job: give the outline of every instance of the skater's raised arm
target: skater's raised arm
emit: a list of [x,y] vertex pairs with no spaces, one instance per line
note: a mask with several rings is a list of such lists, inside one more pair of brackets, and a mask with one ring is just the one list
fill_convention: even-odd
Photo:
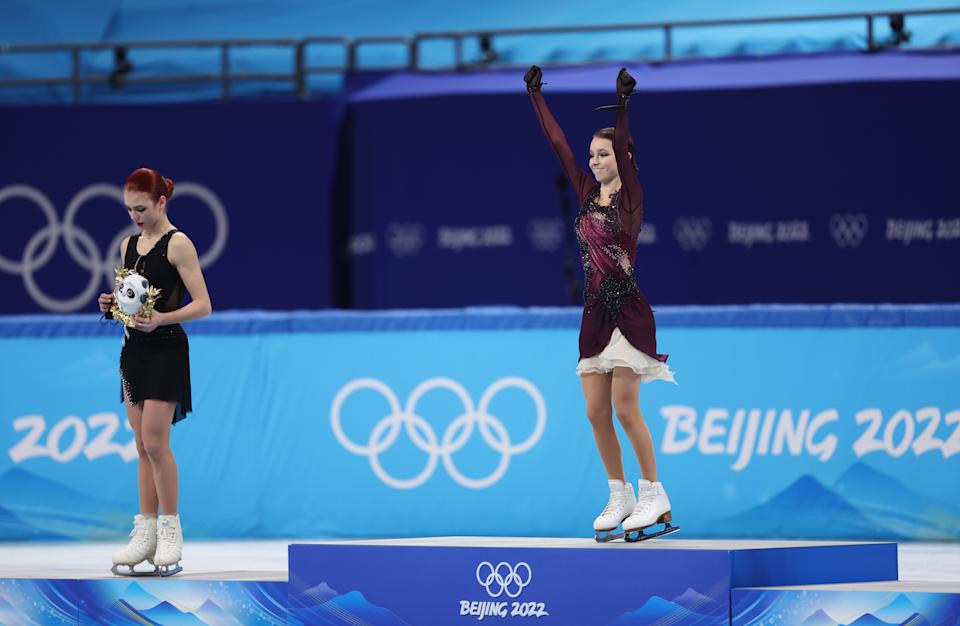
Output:
[[625,218],[625,223],[635,239],[639,232],[643,218],[643,191],[636,174],[636,155],[632,152],[636,149],[631,145],[629,130],[629,100],[636,84],[635,80],[623,67],[617,77],[617,114],[614,132],[613,147],[621,182],[620,206]]
[[535,113],[542,129],[558,158],[568,180],[575,191],[581,204],[592,189],[596,186],[593,178],[577,165],[577,161],[570,148],[564,133],[548,108],[541,92],[542,78],[542,70],[535,65],[529,69],[524,77]]

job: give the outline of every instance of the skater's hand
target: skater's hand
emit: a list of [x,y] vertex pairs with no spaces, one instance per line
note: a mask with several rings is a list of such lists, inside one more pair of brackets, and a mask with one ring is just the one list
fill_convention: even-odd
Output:
[[99,295],[98,302],[99,308],[102,313],[108,313],[113,303],[114,297],[112,293],[103,293]]
[[162,321],[163,313],[154,311],[152,315],[149,317],[138,315],[134,316],[134,328],[142,332],[149,333],[156,329],[158,326],[162,325]]
[[636,81],[629,73],[626,68],[621,68],[616,81],[617,94],[619,98],[628,98],[632,93],[636,85]]
[[542,69],[536,65],[532,65],[525,75],[524,80],[527,86],[528,91],[539,91],[542,85]]

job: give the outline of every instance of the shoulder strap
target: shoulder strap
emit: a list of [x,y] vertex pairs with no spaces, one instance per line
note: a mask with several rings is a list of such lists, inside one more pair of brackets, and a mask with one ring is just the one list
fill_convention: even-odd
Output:
[[175,228],[167,232],[161,239],[157,244],[158,251],[162,253],[165,257],[166,255],[170,240],[175,233],[180,232]]
[[132,264],[138,255],[137,254],[136,249],[140,234],[131,235],[128,241],[123,261],[124,267],[132,267]]

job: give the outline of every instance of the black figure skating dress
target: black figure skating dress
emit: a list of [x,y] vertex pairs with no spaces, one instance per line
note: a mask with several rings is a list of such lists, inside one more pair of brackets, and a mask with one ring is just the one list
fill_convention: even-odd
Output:
[[[120,359],[121,402],[125,397],[135,404],[147,399],[153,399],[178,403],[171,420],[175,423],[185,418],[192,408],[189,363],[189,352],[187,335],[180,324],[161,325],[149,333],[126,327]],[[186,290],[180,275],[166,257],[170,240],[177,231],[173,229],[165,234],[149,252],[142,256],[137,253],[138,235],[132,236],[128,242],[123,265],[144,276],[152,286],[161,290],[154,307],[158,312],[169,312],[179,308]]]

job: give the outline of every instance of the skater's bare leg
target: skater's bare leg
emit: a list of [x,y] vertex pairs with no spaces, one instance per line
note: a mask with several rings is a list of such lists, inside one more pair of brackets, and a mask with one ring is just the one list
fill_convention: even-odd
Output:
[[611,382],[613,378],[611,374],[588,374],[580,377],[586,404],[587,417],[590,421],[597,447],[609,479],[625,482],[620,445],[614,427],[612,419],[613,413],[611,405]]
[[[149,462],[149,467],[152,471],[152,479],[160,511],[163,515],[176,515],[178,499],[178,474],[176,462],[170,447],[170,432],[176,403],[148,399],[143,402],[142,415],[138,451],[142,446],[141,461],[145,455]],[[144,485],[141,477],[141,490]],[[140,500],[143,504],[143,495]]]
[[654,446],[653,441],[639,406],[639,389],[641,382],[641,377],[629,368],[616,367],[612,374],[611,394],[617,417],[631,444],[638,459],[643,479],[653,482],[657,481],[657,471]]
[[136,404],[126,401],[125,405],[129,423],[134,432],[138,454],[138,483],[140,514],[146,517],[156,517],[158,513],[158,498],[156,489],[153,469],[143,444],[142,431],[143,403]]

